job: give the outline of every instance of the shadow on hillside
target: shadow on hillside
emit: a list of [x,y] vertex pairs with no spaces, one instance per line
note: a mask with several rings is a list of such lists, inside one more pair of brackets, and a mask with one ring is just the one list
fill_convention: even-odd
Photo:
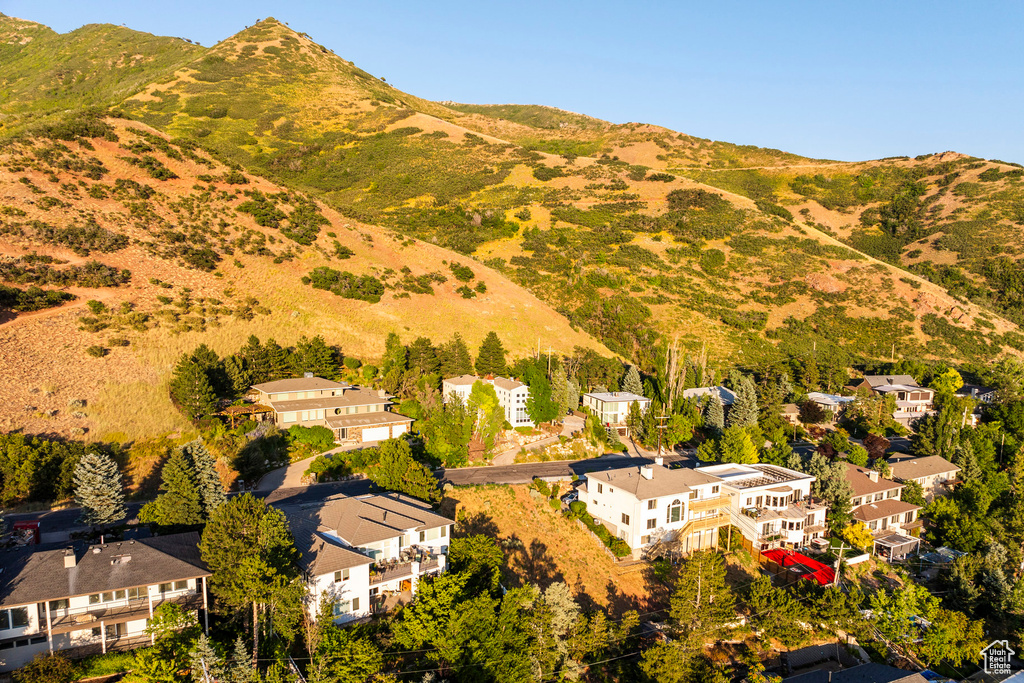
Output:
[[499,539],[499,529],[490,516],[483,513],[467,513],[464,511],[460,511],[456,520],[455,533],[456,537],[464,537],[476,535],[484,535],[495,539]]
[[564,576],[557,566],[553,557],[548,551],[547,545],[537,540],[533,540],[528,547],[521,543],[515,554],[527,582],[535,584],[543,590],[548,588],[552,583],[564,581]]
[[646,600],[633,595],[621,593],[613,580],[609,579],[606,585],[606,597],[608,604],[608,611],[611,618],[618,619],[622,617],[625,613],[631,610],[635,610],[639,613],[644,613],[648,611],[646,605]]

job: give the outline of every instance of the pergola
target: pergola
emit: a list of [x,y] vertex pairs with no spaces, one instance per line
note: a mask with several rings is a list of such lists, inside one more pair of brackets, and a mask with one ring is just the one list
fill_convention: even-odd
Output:
[[902,558],[913,552],[917,551],[920,545],[920,539],[895,533],[886,536],[875,538],[873,544],[873,553],[880,555],[889,561]]
[[229,406],[217,414],[229,417],[232,430],[236,425],[236,418],[243,416],[263,415],[274,412],[274,408],[260,404],[247,404],[239,405]]

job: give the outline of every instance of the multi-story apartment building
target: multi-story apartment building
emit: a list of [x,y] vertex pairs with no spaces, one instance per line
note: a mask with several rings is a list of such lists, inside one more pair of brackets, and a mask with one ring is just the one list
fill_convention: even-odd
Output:
[[203,611],[202,625],[206,623],[207,596],[206,583],[211,574],[201,560],[198,547],[199,535],[195,532],[87,546],[53,547],[34,546],[0,553],[0,671],[9,671],[25,665],[40,653],[59,651],[72,658],[149,645],[153,638],[145,632],[155,609],[164,604],[173,603],[195,613]]
[[332,430],[338,443],[367,443],[394,438],[408,431],[413,419],[391,411],[393,403],[385,392],[346,384],[308,375],[303,378],[285,379],[254,385],[256,402],[272,409],[275,422],[283,430],[297,424],[305,427],[322,426]]
[[396,494],[354,496],[336,496],[314,504],[285,510],[301,558],[300,565],[309,588],[309,608],[311,616],[316,617],[322,600],[330,604],[334,620],[339,623],[350,621],[386,611],[398,603],[410,600],[420,578],[445,571],[453,521],[435,513],[423,502]]
[[894,397],[896,405],[892,418],[906,427],[913,421],[930,413],[933,409],[934,391],[928,388],[922,387],[909,375],[865,375],[863,382],[856,388],[865,388],[878,395]]
[[721,492],[721,480],[692,469],[668,469],[658,457],[653,465],[625,467],[586,475],[586,481],[579,488],[579,499],[586,502],[588,512],[614,535],[630,545],[636,558],[652,547],[671,544],[682,553],[716,547],[719,527],[727,525],[729,499]]
[[722,483],[722,489],[729,496],[732,523],[755,548],[762,551],[780,547],[799,548],[808,545],[814,539],[824,535],[827,506],[811,497],[811,486],[815,478],[801,472],[770,464],[743,464],[725,463],[697,468],[697,471],[718,478]]
[[948,492],[950,486],[957,481],[961,468],[939,456],[928,456],[918,458],[904,456],[887,459],[891,469],[892,479],[899,482],[914,481],[921,485],[923,494],[928,501],[933,500],[936,495],[942,495]]
[[464,402],[468,401],[474,383],[480,381],[493,386],[501,406],[505,413],[506,421],[514,427],[527,426],[535,426],[528,414],[526,405],[529,397],[529,389],[527,385],[517,380],[492,376],[480,377],[473,375],[463,375],[442,381],[443,400],[449,401],[453,395],[458,397]]

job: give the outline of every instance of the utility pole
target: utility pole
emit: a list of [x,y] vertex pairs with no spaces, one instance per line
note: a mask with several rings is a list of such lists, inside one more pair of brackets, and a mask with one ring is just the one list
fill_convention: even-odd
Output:
[[834,576],[833,586],[838,586],[841,568],[842,556],[844,551],[848,549],[852,549],[852,545],[850,548],[845,547],[845,542],[841,542],[839,550],[839,555]]

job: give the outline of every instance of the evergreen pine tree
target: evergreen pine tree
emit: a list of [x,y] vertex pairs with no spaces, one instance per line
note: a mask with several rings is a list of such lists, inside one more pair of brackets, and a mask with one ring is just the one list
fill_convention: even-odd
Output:
[[719,392],[713,391],[705,406],[705,417],[704,415],[705,426],[716,433],[720,433],[725,427],[724,409]]
[[195,484],[195,474],[182,449],[177,449],[166,462],[161,473],[162,482],[160,488],[162,492],[155,500],[145,505],[140,512],[139,521],[164,527],[191,526],[202,523],[203,517],[199,494]]
[[434,374],[438,373],[439,365],[438,353],[430,339],[422,336],[416,339],[409,347],[409,356],[408,360],[410,368],[416,368],[425,374]]
[[199,495],[203,515],[207,520],[219,506],[226,502],[226,497],[220,477],[217,471],[215,458],[209,453],[201,439],[197,439],[181,447],[188,460],[195,475],[195,487]]
[[127,512],[124,502],[124,494],[121,475],[115,462],[106,454],[88,453],[81,457],[75,469],[73,478],[76,503],[83,509],[79,521],[90,526],[101,526],[114,524],[125,519]]
[[758,409],[756,391],[753,381],[749,376],[739,376],[734,382],[735,399],[730,409],[728,419],[728,426],[735,426],[743,428],[756,425],[758,421]]
[[270,364],[266,349],[255,335],[250,335],[246,343],[239,351],[237,355],[243,362],[244,366],[250,374],[250,380],[253,385],[270,381]]
[[205,371],[190,356],[181,355],[172,376],[170,387],[171,397],[183,413],[192,420],[208,415],[214,410],[216,403],[216,395]]
[[217,354],[205,344],[200,344],[191,355],[192,360],[204,371],[216,395],[227,395],[231,389],[231,383],[225,371],[223,362]]
[[226,358],[224,363],[225,371],[229,379],[232,396],[242,396],[246,394],[253,383],[252,374],[246,366],[245,360],[237,355],[233,355]]
[[231,683],[259,683],[259,675],[255,667],[255,654],[250,655],[241,636],[238,636],[236,640],[230,663],[227,671],[227,680]]
[[820,382],[820,377],[818,365],[816,359],[812,358],[805,361],[803,374],[801,380],[804,390],[809,392],[818,390]]
[[473,373],[473,365],[467,345],[460,334],[456,333],[451,340],[442,347],[440,367],[442,378],[448,378]]
[[407,367],[407,350],[402,344],[398,334],[392,332],[387,335],[381,370],[384,376],[393,370],[404,372]]
[[646,443],[647,432],[644,417],[639,408],[638,403],[634,401],[630,403],[626,422],[630,435],[634,441],[641,443]]
[[621,386],[623,391],[639,395],[644,395],[642,382],[636,365],[630,365],[625,375]]
[[311,373],[315,376],[332,380],[337,378],[338,364],[333,350],[327,346],[322,336],[317,335],[310,340],[303,335],[297,343],[294,357],[295,370],[298,374]]
[[500,376],[506,375],[508,371],[506,361],[506,351],[496,333],[491,330],[481,344],[475,366],[477,374],[481,376],[491,375]]
[[269,381],[277,380],[289,377],[293,374],[288,351],[282,347],[273,339],[269,339],[264,346],[265,355],[267,366],[267,377]]
[[193,683],[208,683],[212,681],[226,680],[226,673],[223,660],[213,647],[206,634],[201,634],[190,653],[189,652],[190,666],[192,674],[191,679]]

